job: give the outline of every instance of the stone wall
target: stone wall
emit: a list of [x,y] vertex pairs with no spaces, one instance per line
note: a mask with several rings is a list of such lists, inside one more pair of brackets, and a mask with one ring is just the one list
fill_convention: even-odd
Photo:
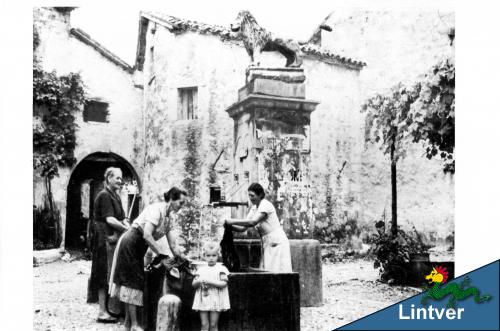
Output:
[[[249,63],[249,58],[242,46],[229,42],[223,42],[217,37],[189,32],[176,35],[157,25],[153,34],[150,25],[147,36],[144,70],[144,86],[146,126],[146,158],[144,195],[147,201],[155,200],[160,192],[171,185],[181,185],[187,188],[193,197],[202,204],[208,203],[208,184],[214,182],[232,183],[233,157],[233,121],[224,110],[237,101],[237,92],[245,83],[245,70]],[[321,222],[335,214],[340,204],[359,209],[361,189],[358,181],[361,166],[362,140],[362,128],[359,124],[361,119],[359,111],[359,72],[340,65],[330,64],[306,57],[304,61],[306,80],[306,98],[321,102],[311,116],[311,168],[315,219]],[[177,120],[177,88],[198,86],[198,120]],[[283,66],[285,59],[277,53],[265,53],[262,66]],[[223,153],[213,172],[210,168],[222,149]],[[336,177],[346,160],[340,178]]]
[[[448,13],[408,12],[396,13],[355,11],[334,13],[328,23],[334,27],[333,33],[322,32],[322,46],[349,57],[367,62],[368,66],[359,71],[328,63],[306,56],[304,63],[306,78],[306,98],[321,102],[311,116],[311,170],[314,204],[313,214],[318,235],[334,239],[336,231],[349,220],[359,227],[372,229],[372,221],[380,218],[385,208],[386,218],[390,220],[390,167],[388,159],[376,146],[367,145],[364,141],[364,117],[360,110],[361,102],[374,93],[382,91],[399,82],[410,83],[425,74],[430,67],[446,54],[454,55],[447,32],[453,23],[453,15]],[[237,90],[244,85],[244,75],[249,59],[243,47],[229,41],[221,41],[218,37],[190,32],[173,34],[161,26],[150,24],[147,36],[144,75],[146,130],[146,148],[145,191],[146,201],[152,201],[168,186],[176,184],[186,187],[199,203],[208,203],[208,184],[214,182],[232,182],[233,122],[223,110],[237,100]],[[413,224],[428,237],[444,239],[454,230],[454,178],[442,173],[440,160],[426,160],[421,146],[412,146],[407,158],[398,163],[399,220],[404,229]],[[178,99],[178,88],[198,86],[198,120],[181,120],[177,119]],[[282,66],[285,59],[276,53],[265,53],[262,66]],[[223,153],[214,172],[210,167],[223,148]]]
[[[454,47],[451,43],[449,35],[454,27],[454,13],[442,10],[404,10],[382,11],[346,10],[334,11],[327,22],[333,29],[332,33],[323,31],[321,40],[322,46],[342,54],[346,54],[365,61],[367,65],[360,73],[360,83],[361,99],[365,100],[376,93],[383,92],[398,83],[411,84],[422,78],[431,67],[446,57],[454,58]],[[428,235],[429,239],[444,239],[454,231],[454,176],[443,174],[440,159],[429,160],[423,156],[425,150],[419,145],[413,145],[410,150],[407,157],[398,163],[398,218],[400,226],[407,228],[414,224],[416,228]],[[387,220],[391,217],[390,189],[390,164],[388,159],[376,146],[366,145],[362,147],[362,159],[359,175],[359,183],[363,189],[360,197],[361,211],[361,220],[368,222],[380,218],[385,207]]]
[[[40,61],[42,68],[47,71],[55,71],[60,75],[76,72],[80,73],[84,86],[86,99],[94,99],[109,103],[108,123],[84,122],[82,109],[75,114],[75,121],[78,126],[76,133],[76,147],[74,153],[78,163],[71,169],[59,169],[59,176],[52,180],[52,190],[55,202],[62,215],[62,230],[65,234],[66,198],[66,191],[72,171],[81,160],[90,154],[96,152],[112,152],[119,155],[128,161],[141,177],[143,160],[142,149],[143,133],[141,101],[142,97],[142,91],[134,86],[131,74],[107,59],[91,47],[74,37],[70,32],[70,12],[64,12],[49,8],[34,8],[34,25],[39,33],[40,43],[35,54]],[[43,181],[35,173],[34,180],[34,205],[40,205],[44,202],[45,191]]]
[[[143,184],[142,205],[158,200],[166,188],[177,185],[187,189],[196,208],[208,202],[208,183],[225,183],[227,189],[233,181],[233,121],[224,110],[237,101],[237,92],[245,83],[245,70],[250,61],[243,46],[229,40],[223,41],[218,37],[194,32],[172,33],[159,25],[150,23],[146,35],[146,52],[143,72],[131,74],[70,34],[70,13],[44,8],[34,8],[34,24],[39,32],[41,42],[36,54],[41,59],[44,70],[55,70],[59,73],[80,72],[89,98],[109,102],[109,123],[83,122],[81,110],[76,116],[78,125],[76,155],[78,162],[93,152],[114,152],[128,161],[135,169]],[[444,54],[454,54],[447,34],[454,21],[453,14],[440,12],[384,12],[346,11],[333,13],[328,23],[334,28],[332,32],[322,32],[322,46],[340,54],[369,63],[361,72],[342,65],[323,62],[309,56],[305,56],[306,98],[320,102],[311,116],[311,173],[314,218],[317,235],[333,240],[341,226],[350,220],[359,227],[372,228],[372,220],[379,219],[385,207],[388,220],[390,216],[390,167],[388,159],[374,146],[366,145],[364,141],[364,117],[360,110],[361,102],[374,93],[383,91],[398,82],[411,83],[420,77]],[[445,238],[454,229],[454,178],[442,173],[440,160],[426,160],[421,146],[413,146],[407,158],[398,163],[399,220],[403,227],[413,224],[430,237]],[[197,111],[195,119],[180,119],[178,113],[179,103],[178,88],[197,87]],[[61,211],[65,210],[67,184],[73,169],[60,169],[60,176],[52,182],[56,203]],[[264,53],[262,66],[283,66],[285,59],[277,53]],[[34,176],[34,204],[43,202],[43,182]],[[134,80],[140,81],[143,90],[134,87]],[[221,156],[215,167],[211,167],[221,152]],[[219,212],[227,215],[227,210]]]
[[449,56],[454,58],[454,48],[448,35],[455,25],[453,12],[436,9],[432,10],[404,9],[385,11],[369,11],[358,9],[335,10],[326,22],[333,28],[331,32],[322,31],[321,46],[336,52],[361,59],[368,64],[360,73],[362,96],[364,98],[391,87],[398,82],[411,83],[420,78],[435,64],[441,59]]
[[[172,185],[180,185],[186,188],[191,196],[204,203],[208,203],[208,183],[218,181],[229,181],[232,164],[232,121],[224,111],[237,98],[237,89],[244,84],[244,66],[240,65],[244,50],[233,44],[222,44],[217,38],[190,33],[175,36],[163,28],[158,28],[153,35],[150,29],[147,34],[147,50],[144,68],[144,99],[146,122],[146,159],[144,196],[146,201],[154,201],[157,195]],[[178,118],[178,88],[197,87],[197,119],[185,120]],[[211,171],[211,167],[222,150],[224,151],[216,166],[215,171]]]

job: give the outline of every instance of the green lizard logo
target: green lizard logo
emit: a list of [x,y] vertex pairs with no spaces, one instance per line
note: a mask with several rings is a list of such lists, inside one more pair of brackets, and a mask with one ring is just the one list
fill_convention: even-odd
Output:
[[437,301],[442,299],[449,295],[450,295],[447,305],[447,308],[455,308],[456,301],[461,301],[473,295],[475,303],[481,303],[489,301],[491,299],[491,295],[482,295],[481,297],[479,290],[475,287],[468,287],[470,283],[470,279],[466,276],[461,284],[452,283],[442,287],[440,286],[446,282],[448,278],[448,273],[444,267],[437,266],[432,269],[430,274],[424,278],[429,281],[429,284],[435,283],[432,287],[427,286],[426,289],[427,290],[426,295],[422,298],[421,303],[425,306],[428,299],[436,300]]

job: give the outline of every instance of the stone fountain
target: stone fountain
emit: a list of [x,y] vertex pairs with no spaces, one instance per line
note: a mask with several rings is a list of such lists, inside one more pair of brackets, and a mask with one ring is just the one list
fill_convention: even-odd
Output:
[[[245,217],[248,209],[243,201],[248,201],[246,187],[252,182],[260,182],[265,188],[268,199],[274,203],[283,226],[290,240],[293,273],[274,273],[258,269],[260,258],[260,240],[255,233],[250,232],[246,237],[234,240],[243,268],[242,272],[231,273],[228,284],[232,309],[220,316],[219,330],[300,330],[300,306],[322,306],[322,274],[320,248],[319,242],[311,239],[312,210],[310,180],[310,139],[309,135],[310,115],[318,103],[305,98],[305,76],[302,68],[249,68],[245,86],[239,90],[237,102],[226,110],[234,122],[234,181],[231,186],[241,188],[226,201],[219,199],[204,207],[200,220],[199,238],[211,238],[218,241],[222,238],[220,220],[226,213],[222,207],[231,207],[231,217]],[[182,301],[180,319],[181,330],[199,330],[199,314],[190,310],[193,296],[185,296]],[[156,312],[149,307],[149,329],[154,329]],[[157,331],[164,325],[163,311],[158,313]]]
[[[319,242],[311,239],[313,226],[310,169],[310,115],[319,103],[305,98],[305,76],[303,68],[273,68],[251,67],[247,70],[246,83],[238,92],[238,101],[226,110],[234,122],[234,179],[249,182],[259,182],[266,191],[266,197],[274,204],[283,227],[290,241],[292,257],[292,269],[300,274],[300,282],[301,306],[322,306],[322,268]],[[244,238],[237,239],[235,243],[243,265],[252,268],[258,267],[260,259],[260,241],[255,233],[250,233]],[[245,206],[232,210],[232,217],[244,218],[248,210]],[[233,199],[244,202],[247,198],[247,190],[240,190]]]
[[[249,12],[241,11],[231,28],[241,36],[252,62],[246,73],[245,85],[239,89],[237,101],[226,110],[234,122],[234,182],[229,186],[240,188],[226,201],[217,200],[208,208],[231,207],[231,216],[235,218],[245,218],[249,207],[232,201],[248,201],[246,188],[252,182],[259,182],[266,191],[266,196],[275,206],[283,227],[290,241],[293,273],[276,273],[258,269],[260,258],[260,241],[255,233],[250,232],[245,236],[234,241],[244,272],[234,272],[229,275],[229,288],[231,309],[220,316],[219,330],[300,330],[300,306],[322,306],[322,267],[319,241],[311,239],[313,227],[310,165],[311,161],[310,116],[319,103],[305,98],[305,70],[299,67],[302,63],[300,48],[294,41],[275,38],[257,25],[249,28],[248,24],[258,25]],[[180,326],[182,330],[200,330],[198,313],[190,311],[193,294],[182,298],[180,320],[172,322],[173,316],[177,316],[178,300],[165,295],[160,301],[163,308],[158,313],[156,330],[176,330]],[[279,51],[287,58],[286,66],[277,68],[261,67],[258,60],[262,51]],[[209,224],[214,224],[214,209],[209,209],[211,214],[200,219],[200,234],[207,230],[220,233]],[[153,319],[156,313],[154,304],[149,314]],[[154,322],[148,323],[150,329]]]

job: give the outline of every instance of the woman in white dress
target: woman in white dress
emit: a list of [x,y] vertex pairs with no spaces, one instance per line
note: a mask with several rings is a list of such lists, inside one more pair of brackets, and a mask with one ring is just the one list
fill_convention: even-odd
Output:
[[260,268],[267,271],[276,272],[292,272],[290,248],[288,239],[280,224],[276,211],[272,203],[265,198],[265,193],[263,187],[257,183],[252,183],[248,189],[249,198],[252,204],[252,206],[246,219],[234,219],[226,220],[226,224],[230,225],[234,231],[242,232],[247,230],[250,227],[255,227],[261,237],[263,252],[260,264]]

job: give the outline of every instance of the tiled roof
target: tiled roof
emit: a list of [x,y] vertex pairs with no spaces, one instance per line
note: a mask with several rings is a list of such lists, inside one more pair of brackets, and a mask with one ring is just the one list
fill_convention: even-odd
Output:
[[164,26],[173,33],[182,33],[188,31],[196,32],[202,34],[209,34],[218,36],[222,39],[233,40],[240,40],[236,33],[231,32],[231,30],[227,27],[202,23],[196,21],[192,21],[178,18],[168,15],[158,13],[146,12],[141,12],[141,16],[158,23]]
[[[202,34],[208,34],[217,36],[224,41],[233,41],[242,45],[242,41],[238,34],[233,32],[227,27],[202,23],[195,21],[177,18],[172,16],[154,12],[141,12],[141,17],[159,24],[165,27],[172,33],[183,33],[187,31],[196,32]],[[312,43],[302,43],[300,46],[305,55],[322,61],[346,66],[352,69],[360,70],[367,64],[363,62],[354,60],[348,57],[332,53]]]

